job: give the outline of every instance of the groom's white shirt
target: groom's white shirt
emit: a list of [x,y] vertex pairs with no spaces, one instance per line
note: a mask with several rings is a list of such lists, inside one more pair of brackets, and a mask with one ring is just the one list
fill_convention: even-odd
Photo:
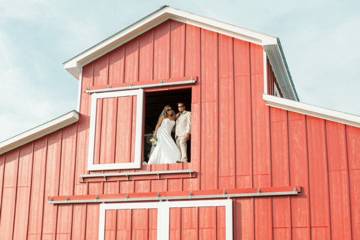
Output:
[[186,134],[191,132],[191,113],[192,112],[184,110],[183,113],[180,114],[176,121],[175,131],[175,135],[178,136],[183,136]]

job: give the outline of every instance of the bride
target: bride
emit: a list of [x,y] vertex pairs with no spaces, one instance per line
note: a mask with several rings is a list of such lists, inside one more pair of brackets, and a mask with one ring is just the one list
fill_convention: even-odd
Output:
[[154,133],[154,135],[157,140],[156,146],[151,153],[148,164],[167,164],[176,163],[176,161],[180,160],[180,151],[178,148],[171,135],[171,133],[175,125],[176,116],[174,111],[172,110],[170,106],[165,106],[163,112],[160,117],[156,126]]

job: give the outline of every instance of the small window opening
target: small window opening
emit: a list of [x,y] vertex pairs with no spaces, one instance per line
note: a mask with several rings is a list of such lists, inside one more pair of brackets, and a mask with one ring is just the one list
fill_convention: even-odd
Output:
[[[191,130],[191,99],[192,97],[191,88],[185,88],[187,89],[168,90],[145,93],[145,111],[144,134],[144,159],[147,164],[174,163],[174,159],[177,159],[178,154],[180,153],[180,161],[185,159],[182,159],[181,148],[180,137],[175,133],[183,133],[187,130],[186,124],[189,122]],[[163,126],[162,130],[167,129],[165,132],[165,136],[160,133],[153,135],[160,116],[163,110],[166,105],[169,105],[174,112],[168,112],[166,123],[161,123]],[[186,152],[187,162],[191,162],[191,133],[190,138],[186,141]],[[183,110],[178,108],[178,103],[182,103],[185,107],[185,112],[182,112],[181,119],[177,118],[176,117]],[[168,136],[169,129],[171,129],[171,137]],[[169,116],[176,114],[173,119]]]
[[278,97],[282,97],[281,91],[280,91],[278,86],[275,80],[274,83],[273,89],[274,89],[273,95]]

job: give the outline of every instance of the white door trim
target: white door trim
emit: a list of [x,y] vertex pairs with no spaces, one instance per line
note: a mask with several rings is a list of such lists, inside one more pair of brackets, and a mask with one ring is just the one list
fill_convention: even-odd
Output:
[[105,221],[106,211],[109,210],[134,209],[158,209],[157,236],[157,240],[169,240],[170,212],[170,208],[202,207],[225,207],[225,216],[226,236],[226,240],[233,240],[233,214],[232,199],[227,199],[225,200],[207,200],[185,201],[175,201],[153,202],[126,203],[104,203],[100,205],[99,224],[99,240],[105,240]]

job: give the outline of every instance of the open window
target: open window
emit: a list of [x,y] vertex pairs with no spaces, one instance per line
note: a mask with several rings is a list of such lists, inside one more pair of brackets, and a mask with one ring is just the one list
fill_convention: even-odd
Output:
[[233,240],[233,217],[232,200],[227,200],[203,200],[181,201],[149,202],[127,203],[113,203],[100,205],[99,234],[99,240],[103,240],[114,239],[115,234],[116,238],[127,239],[131,239],[130,236],[136,235],[135,239],[149,239],[166,240],[179,239],[179,235],[184,239],[196,239],[196,235],[201,239],[211,239],[218,240],[222,239]]
[[[192,89],[190,85],[195,84],[196,80],[181,81],[164,83],[147,84],[139,86],[130,86],[121,88],[107,89],[100,89],[91,91],[91,104],[88,157],[88,171],[130,169],[140,169],[143,163],[147,163],[152,145],[148,140],[152,135],[159,117],[165,105],[170,105],[177,112],[177,106],[180,101],[186,106],[186,111],[191,111],[192,99]],[[191,158],[191,139],[187,143],[187,150],[188,162]],[[172,137],[175,143],[174,133]]]
[[[173,110],[177,113],[179,108],[177,106],[179,102],[184,103],[186,111],[191,111],[191,106],[192,92],[191,88],[185,88],[183,89],[177,89],[173,90],[169,89],[157,91],[153,91],[145,92],[145,104],[144,131],[145,131],[143,140],[144,148],[143,157],[145,162],[148,162],[150,154],[152,150],[153,146],[150,140],[153,135],[154,130],[160,115],[165,105],[170,105]],[[187,150],[188,162],[192,161],[191,160],[191,137],[187,144]],[[173,131],[172,134],[173,139],[175,140],[175,131]]]

